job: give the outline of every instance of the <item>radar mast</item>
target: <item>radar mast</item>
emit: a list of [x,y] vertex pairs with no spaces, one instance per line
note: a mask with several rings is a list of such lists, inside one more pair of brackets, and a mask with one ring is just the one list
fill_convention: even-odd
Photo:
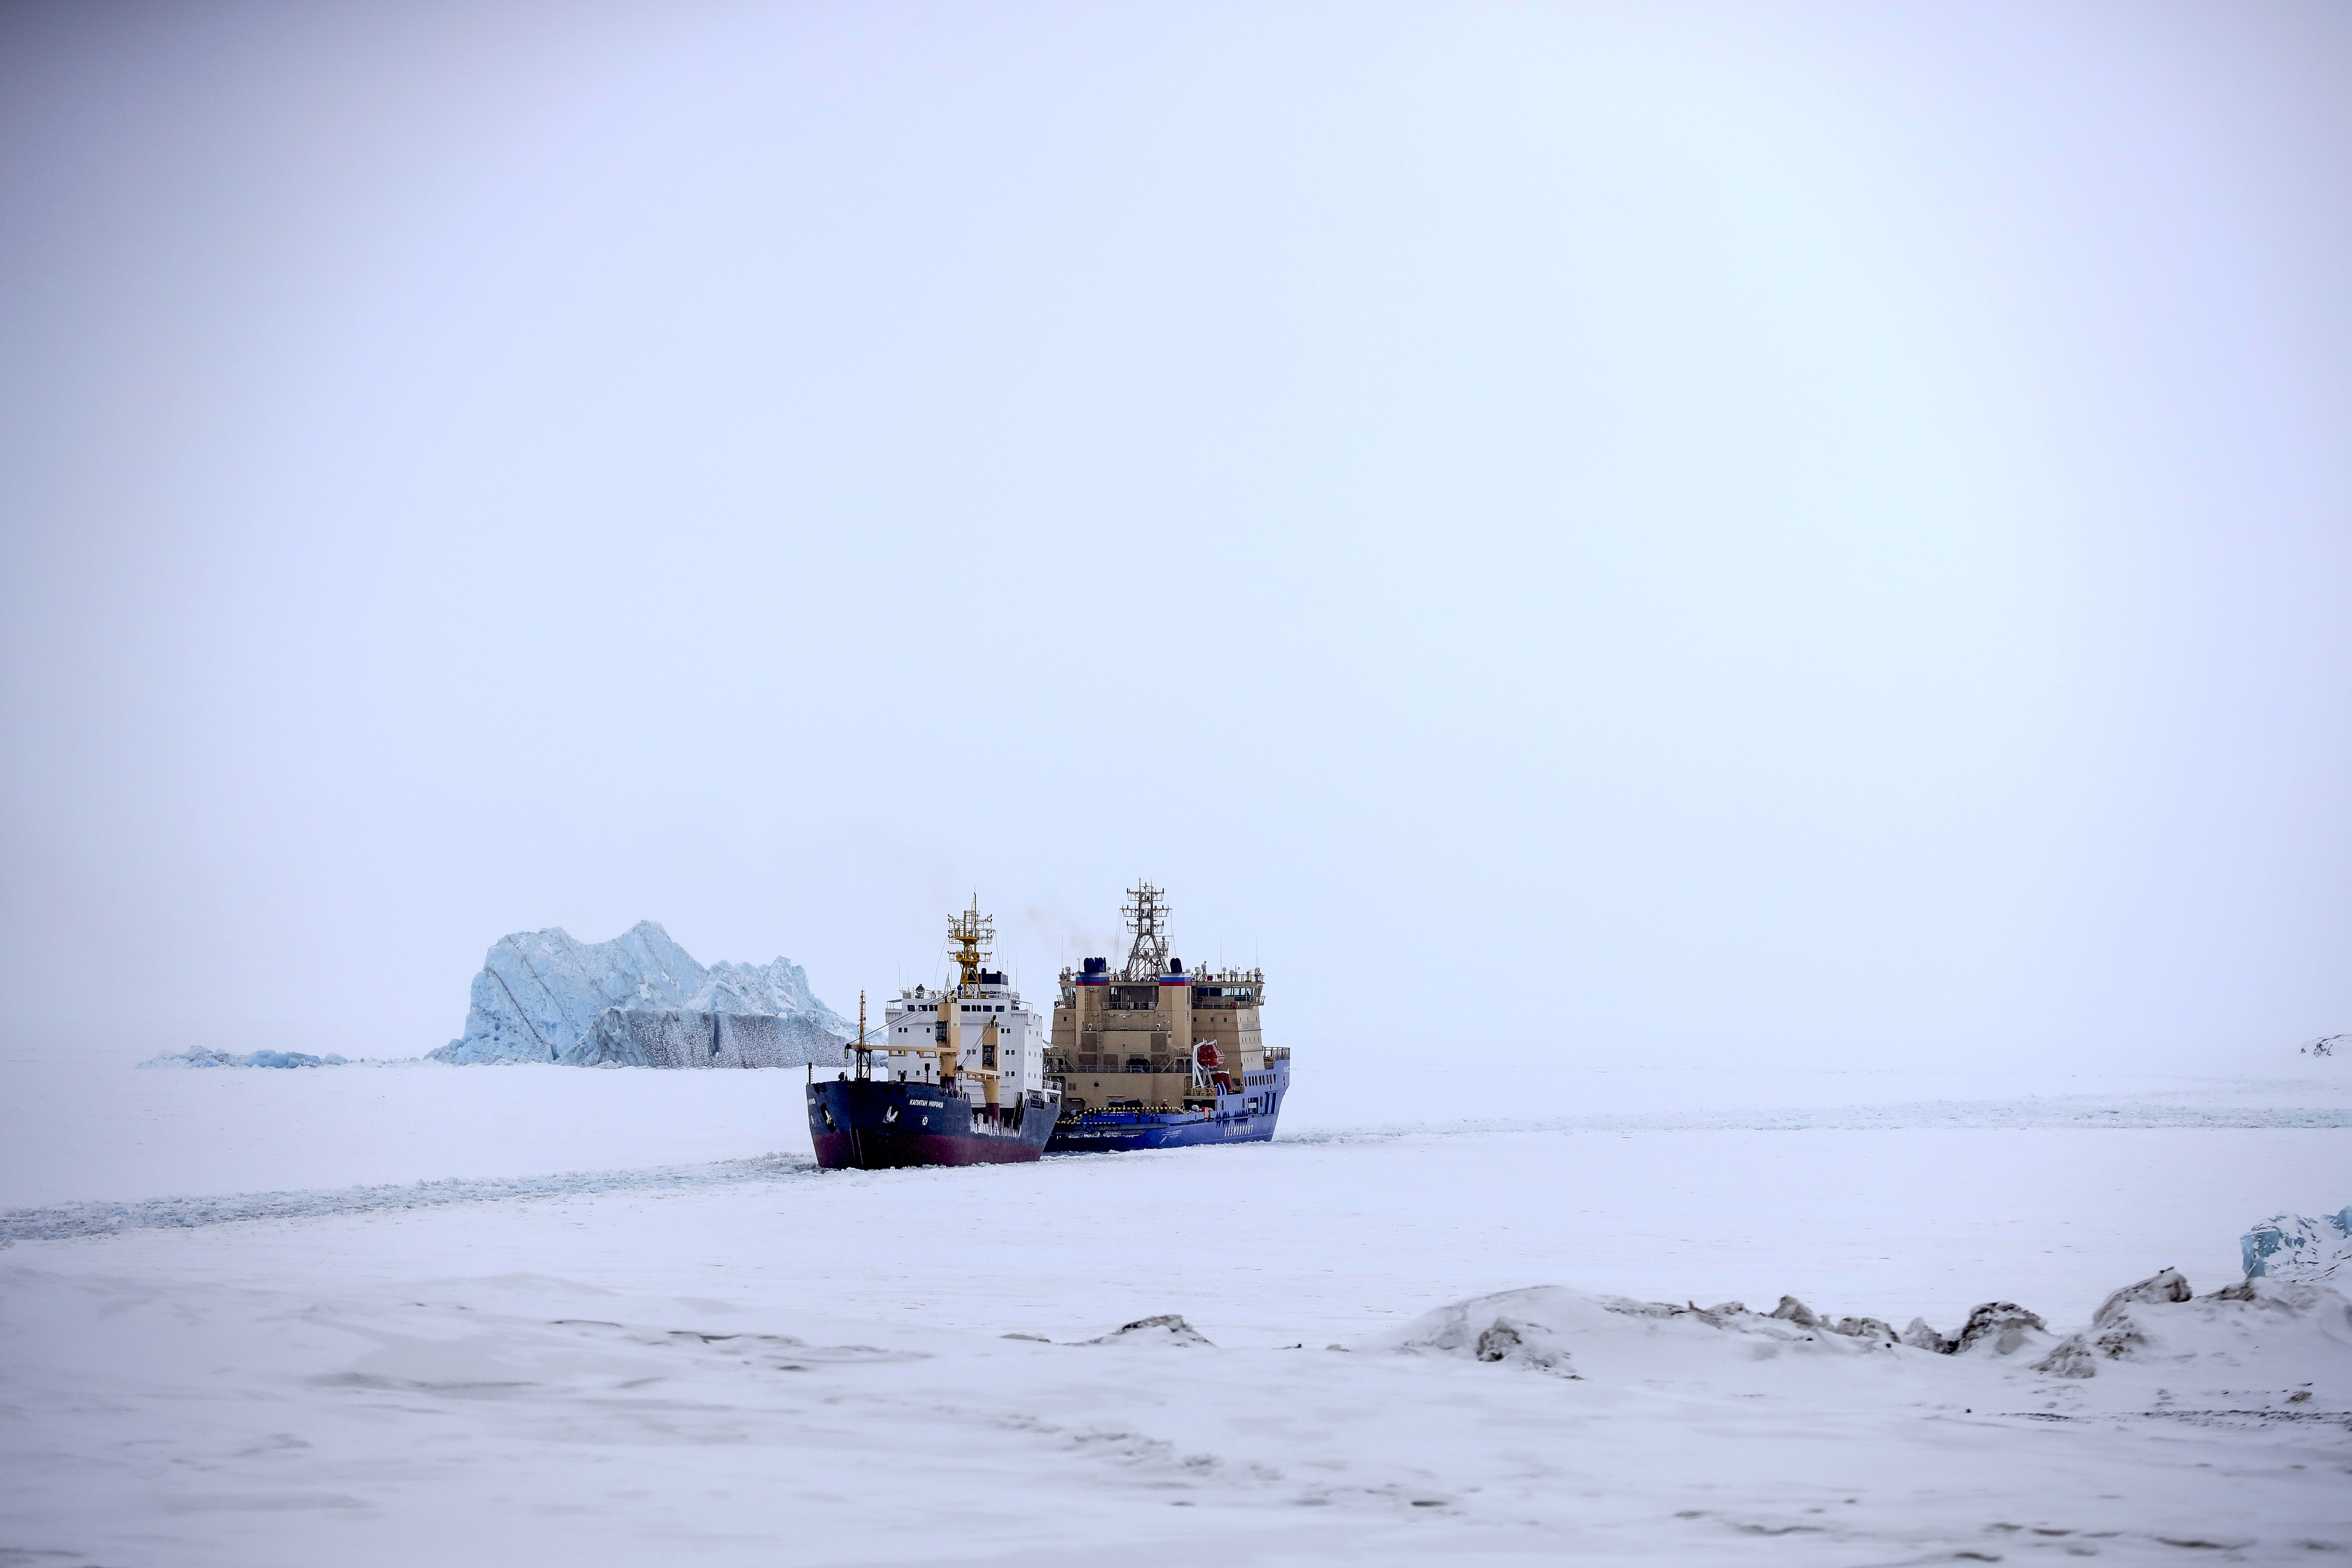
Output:
[[952,956],[961,970],[961,985],[968,989],[978,987],[982,965],[991,956],[994,933],[992,919],[978,912],[976,891],[969,910],[950,921],[948,938],[958,949]]
[[1162,890],[1141,879],[1137,887],[1128,890],[1129,900],[1121,911],[1133,938],[1122,977],[1130,983],[1154,981],[1167,972],[1170,948],[1165,928],[1169,911],[1162,900]]

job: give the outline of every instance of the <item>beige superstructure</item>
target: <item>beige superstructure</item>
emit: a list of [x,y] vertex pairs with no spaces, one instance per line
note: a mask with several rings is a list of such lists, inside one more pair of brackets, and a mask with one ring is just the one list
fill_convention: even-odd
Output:
[[1217,1088],[1201,1047],[1214,1045],[1217,1068],[1236,1081],[1264,1069],[1270,1056],[1262,1037],[1263,973],[1256,968],[1186,973],[1181,961],[1168,953],[1158,890],[1147,883],[1133,891],[1137,901],[1126,911],[1137,939],[1125,967],[1114,973],[1104,959],[1087,959],[1081,969],[1062,971],[1046,1056],[1046,1071],[1061,1081],[1065,1116],[1108,1109],[1163,1110],[1213,1107]]

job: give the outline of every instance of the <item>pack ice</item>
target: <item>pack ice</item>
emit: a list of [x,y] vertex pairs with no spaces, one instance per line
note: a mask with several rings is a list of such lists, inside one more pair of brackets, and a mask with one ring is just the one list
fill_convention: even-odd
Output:
[[804,971],[781,956],[764,966],[722,963],[706,968],[670,938],[660,924],[646,920],[608,942],[582,942],[560,928],[507,935],[491,947],[474,982],[464,1036],[430,1054],[433,1059],[457,1064],[539,1061],[572,1065],[682,1068],[752,1068],[836,1063],[852,1028],[810,992]]
[[182,1053],[163,1053],[136,1065],[144,1068],[292,1068],[350,1065],[341,1054],[318,1055],[267,1049],[247,1053],[233,1053],[209,1047],[193,1047]]

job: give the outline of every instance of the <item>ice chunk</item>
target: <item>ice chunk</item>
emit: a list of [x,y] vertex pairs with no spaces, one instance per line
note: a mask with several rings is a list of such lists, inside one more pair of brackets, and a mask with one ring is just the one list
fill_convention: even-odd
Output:
[[2256,1226],[2241,1239],[2245,1277],[2310,1280],[2352,1279],[2352,1205],[2338,1213],[2312,1217],[2282,1214]]
[[2180,1364],[2203,1359],[2243,1372],[2275,1365],[2292,1381],[2286,1370],[2328,1369],[2352,1375],[2352,1305],[2328,1286],[2315,1282],[2250,1279],[2200,1298],[2192,1296],[2179,1271],[2169,1269],[2111,1294],[2095,1316],[2092,1327],[2058,1343],[2034,1368],[2059,1377],[2091,1377],[2110,1362]]
[[1899,1337],[1902,1344],[1939,1353],[1951,1353],[1956,1348],[1956,1342],[1932,1327],[1922,1318],[1915,1317]]
[[2089,1378],[2096,1373],[2096,1351],[2084,1335],[2079,1333],[2069,1336],[2055,1346],[2040,1361],[2032,1364],[2032,1370],[2052,1375],[2073,1378]]
[[2094,1328],[2105,1328],[2126,1320],[2128,1307],[2135,1302],[2179,1303],[2191,1300],[2193,1293],[2186,1279],[2178,1269],[2167,1268],[2149,1278],[2113,1292],[2093,1316]]
[[[1510,1364],[1573,1377],[1572,1360],[1557,1327],[1542,1320],[1559,1315],[1543,1310],[1544,1296],[1558,1292],[1519,1291],[1465,1302],[1425,1317],[1418,1326],[1425,1331],[1408,1339],[1404,1348],[1465,1356],[1480,1363]],[[1643,1309],[1655,1306],[1669,1313],[1675,1310],[1661,1305],[1606,1298],[1596,1304],[1636,1315],[1654,1315]],[[1518,1306],[1522,1310],[1487,1310],[1489,1304],[1499,1310]],[[1513,1297],[1531,1298],[1526,1301],[1512,1301]]]
[[1826,1325],[1831,1332],[1879,1344],[1891,1345],[1901,1342],[1889,1324],[1876,1318],[1846,1316],[1840,1319],[1836,1323]]
[[[642,921],[611,942],[583,944],[559,928],[508,935],[491,947],[473,984],[465,1034],[430,1055],[444,1062],[567,1061],[586,1065],[629,1060],[625,1028],[590,1047],[589,1037],[608,1012],[758,1016],[780,1020],[777,1040],[787,1066],[817,1059],[831,1063],[853,1029],[810,992],[804,971],[781,957],[765,965],[723,963],[706,969],[653,921]],[[831,1052],[814,1056],[814,1035],[831,1038]]]
[[1208,1346],[1213,1344],[1178,1314],[1160,1314],[1129,1322],[1112,1333],[1084,1342],[1093,1344],[1131,1342],[1192,1346]]
[[1482,1363],[1512,1363],[1544,1371],[1571,1374],[1571,1357],[1541,1325],[1521,1322],[1499,1316],[1481,1331],[1470,1349],[1475,1359]]
[[2145,1305],[2171,1305],[2189,1301],[2194,1294],[2179,1270],[2169,1268],[2112,1292],[2094,1314],[2090,1331],[2068,1336],[2053,1349],[2033,1369],[2055,1375],[2080,1378],[2095,1375],[2099,1359],[2128,1359],[2147,1343],[2147,1336],[2134,1308]]
[[2049,1344],[2052,1339],[2042,1318],[2011,1302],[1998,1301],[1980,1304],[1971,1312],[1954,1343],[1953,1353],[1966,1353],[1985,1346],[1988,1354],[2008,1356],[2022,1350],[2038,1349]]
[[1875,1319],[1848,1319],[1859,1331],[1843,1331],[1808,1310],[1804,1322],[1794,1315],[1802,1306],[1784,1298],[1791,1312],[1759,1316],[1735,1300],[1710,1308],[1586,1293],[1560,1287],[1535,1287],[1470,1299],[1428,1312],[1386,1342],[1411,1354],[1439,1354],[1531,1368],[1571,1378],[1646,1376],[1706,1363],[1752,1365],[1783,1355],[1835,1359],[1877,1352],[1894,1338]]

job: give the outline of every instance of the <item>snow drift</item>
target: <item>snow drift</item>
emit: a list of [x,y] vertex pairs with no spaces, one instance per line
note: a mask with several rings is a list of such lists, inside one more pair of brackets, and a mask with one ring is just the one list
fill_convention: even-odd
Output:
[[430,1055],[436,1060],[462,1064],[509,1061],[684,1068],[769,1067],[837,1063],[841,1047],[854,1030],[810,992],[804,972],[781,956],[767,965],[699,963],[654,921],[641,921],[615,940],[583,944],[560,928],[506,936],[491,947],[473,984],[465,1034]]
[[[1718,1357],[1742,1362],[1769,1361],[1780,1355],[1839,1359],[1887,1354],[1906,1344],[1881,1320],[1866,1317],[1827,1318],[1788,1296],[1769,1313],[1759,1313],[1735,1300],[1706,1307],[1591,1294],[1562,1287],[1533,1287],[1478,1297],[1437,1309],[1403,1328],[1390,1343],[1406,1353],[1436,1353],[1521,1366],[1565,1376],[1582,1377],[1592,1367],[1626,1376],[1653,1376],[1669,1365],[1699,1364]],[[1980,1309],[1970,1323],[1999,1321],[2000,1330],[1980,1330],[1969,1347],[1984,1342],[1991,1353],[2009,1354],[2029,1342],[2011,1317],[2021,1310],[2000,1302]],[[1953,1353],[1962,1342],[1928,1331],[1935,1353]],[[2006,1351],[1998,1348],[2001,1331],[2016,1326],[2020,1334]],[[2038,1330],[2041,1321],[2027,1312],[2021,1318]]]
[[2189,1373],[2200,1364],[2231,1368],[2319,1368],[2335,1373],[2330,1389],[2339,1396],[2352,1392],[2352,1302],[2325,1284],[2255,1277],[2197,1298],[2179,1271],[2169,1269],[2112,1294],[2095,1313],[2090,1329],[2065,1339],[2033,1368],[2056,1376],[2082,1378],[2096,1375],[2119,1363]]

